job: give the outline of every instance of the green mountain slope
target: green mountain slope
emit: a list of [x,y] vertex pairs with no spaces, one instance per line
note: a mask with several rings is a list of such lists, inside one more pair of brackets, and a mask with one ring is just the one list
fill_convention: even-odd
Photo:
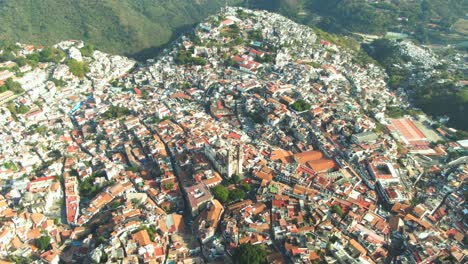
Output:
[[[224,4],[225,0],[39,0],[0,0],[0,38],[26,43],[45,44],[54,44],[61,40],[74,39],[81,39],[93,44],[99,49],[109,52],[131,55],[143,54],[163,45],[175,37],[177,32],[189,28],[207,15],[218,11]],[[241,1],[229,1],[234,4]]]
[[249,6],[253,8],[260,8],[278,12],[288,16],[301,23],[318,26],[324,30],[338,33],[361,32],[359,33],[381,34],[389,31],[402,32],[410,34],[414,32],[416,38],[423,42],[436,40],[441,43],[445,38],[443,34],[451,31],[458,19],[463,18],[468,7],[468,0],[395,0],[381,1],[357,0],[249,0]]

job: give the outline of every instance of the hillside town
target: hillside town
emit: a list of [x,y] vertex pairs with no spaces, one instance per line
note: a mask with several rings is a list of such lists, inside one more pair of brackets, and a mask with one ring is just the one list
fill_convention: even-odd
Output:
[[277,14],[227,6],[220,14],[208,18],[178,40],[157,58],[141,64],[128,58],[91,50],[81,41],[63,41],[52,48],[21,44],[0,53],[11,52],[14,58],[0,64],[0,138],[0,259],[6,263],[236,263],[246,255],[245,244],[263,252],[268,263],[425,263],[465,263],[467,258],[467,161],[468,139],[454,139],[455,129],[437,125],[437,121],[418,111],[397,117],[388,115],[388,109],[410,105],[405,97],[389,89],[385,72],[380,66],[361,62],[356,52],[337,45],[328,37]]

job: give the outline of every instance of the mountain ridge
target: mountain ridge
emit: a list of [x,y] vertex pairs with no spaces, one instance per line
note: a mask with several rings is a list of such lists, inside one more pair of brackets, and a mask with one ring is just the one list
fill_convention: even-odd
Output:
[[[99,49],[108,52],[122,54],[129,56],[137,56],[139,51],[160,47],[174,39],[178,33],[200,21],[209,14],[216,11],[226,3],[222,0],[176,1],[123,0],[118,2],[110,0],[97,1],[79,0],[55,0],[33,1],[22,0],[14,1],[0,1],[0,22],[4,25],[0,30],[0,38],[9,40],[42,45],[51,45],[62,40],[77,39],[83,40],[94,45]],[[236,4],[240,1],[230,1]]]

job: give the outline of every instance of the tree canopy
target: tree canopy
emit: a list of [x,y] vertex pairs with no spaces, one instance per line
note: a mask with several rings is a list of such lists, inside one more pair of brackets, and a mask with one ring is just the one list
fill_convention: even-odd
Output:
[[77,77],[82,78],[90,71],[90,69],[87,63],[80,61],[78,61],[74,59],[70,59],[67,63],[67,64],[69,67],[70,72]]
[[229,191],[229,199],[230,201],[234,201],[243,200],[245,198],[246,194],[243,190],[239,189],[236,189]]
[[253,245],[249,243],[245,243],[247,244],[242,244],[237,247],[234,252],[233,256],[233,260],[235,264],[262,264],[267,263],[267,260],[266,260],[268,252],[267,251],[264,247],[263,245]]
[[61,62],[64,58],[65,57],[65,53],[61,50],[56,48],[51,47],[47,47],[45,48],[39,52],[39,61],[42,62],[50,62],[57,63]]
[[108,119],[113,119],[118,118],[129,115],[130,114],[130,110],[129,109],[125,107],[115,106],[110,106],[108,110],[102,116]]
[[186,64],[201,65],[203,66],[207,64],[206,60],[204,58],[198,57],[193,57],[192,54],[193,54],[192,51],[188,50],[181,50],[176,54],[175,58],[175,62],[178,64]]
[[44,236],[44,235],[37,239],[36,244],[38,248],[40,251],[44,251],[49,248],[51,239],[49,236]]
[[7,91],[11,91],[16,94],[19,94],[24,92],[24,90],[21,85],[21,84],[15,81],[11,78],[10,78],[5,81],[4,85],[0,86],[0,93]]
[[229,191],[225,186],[221,185],[216,185],[212,190],[212,192],[215,198],[221,202],[223,203],[227,202],[227,201],[229,197]]
[[94,45],[90,44],[86,44],[83,48],[80,49],[80,51],[82,55],[83,56],[87,57],[91,57],[93,55],[94,49],[95,51]]
[[311,105],[304,100],[300,99],[296,101],[291,105],[291,107],[292,109],[299,112],[306,111],[310,109],[311,107]]

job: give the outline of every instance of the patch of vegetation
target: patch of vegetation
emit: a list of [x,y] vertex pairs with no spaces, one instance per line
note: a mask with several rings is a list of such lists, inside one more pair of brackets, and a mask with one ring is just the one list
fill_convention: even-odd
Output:
[[99,186],[94,183],[97,177],[104,177],[105,173],[93,173],[93,174],[89,176],[85,179],[80,181],[78,187],[79,192],[80,196],[84,198],[91,199],[96,196],[99,192],[101,192],[104,187],[105,186]]
[[20,48],[12,41],[5,39],[4,40],[0,40],[0,50],[3,50],[2,54],[0,54],[0,60],[1,62],[8,61],[12,61],[16,59],[16,56],[14,55]]
[[112,210],[114,210],[123,205],[122,201],[120,200],[116,200],[112,202],[109,206]]
[[142,170],[142,168],[136,165],[132,165],[128,167],[127,170],[128,171],[136,173],[140,173]]
[[[380,39],[371,43],[371,45],[365,47],[369,54],[381,64],[386,70],[389,77],[388,83],[391,88],[396,89],[400,87],[404,87],[410,95],[416,106],[421,109],[426,113],[433,116],[440,116],[445,115],[450,118],[449,125],[459,129],[468,130],[468,125],[465,114],[468,109],[468,89],[457,86],[457,82],[465,76],[460,72],[450,72],[446,70],[444,65],[439,66],[439,73],[426,81],[422,84],[411,84],[408,80],[413,72],[405,69],[400,66],[410,61],[410,58],[400,55],[395,41],[384,39]],[[392,117],[399,117],[407,113],[412,115],[417,113],[401,109],[395,109],[389,108],[386,114]]]
[[60,63],[65,57],[65,53],[61,50],[56,48],[50,47],[46,47],[39,52],[39,61],[42,62],[47,62]]
[[229,57],[229,58],[226,59],[224,64],[225,64],[226,67],[237,67],[238,63],[236,61]]
[[249,39],[250,39],[254,41],[263,41],[263,35],[261,30],[251,30],[253,31],[249,31],[248,34]]
[[67,82],[62,79],[59,80],[59,79],[52,78],[51,80],[55,85],[57,87],[63,87],[67,85]]
[[262,123],[266,122],[266,118],[260,112],[256,111],[254,112],[249,112],[245,115],[248,117],[254,122],[258,124],[264,124]]
[[252,187],[250,184],[246,183],[242,183],[241,182],[240,187],[245,193],[246,191],[246,193],[251,191]]
[[458,88],[453,81],[449,81],[442,83],[438,82],[438,77],[433,77],[432,79],[428,80],[424,86],[420,87],[410,87],[411,91],[416,91],[415,98],[416,105],[421,108],[425,112],[434,116],[439,116],[446,115],[451,118],[448,123],[451,126],[468,131],[468,122],[466,122],[466,114],[468,110],[468,89],[464,88]]
[[120,118],[126,116],[130,114],[130,110],[129,109],[125,107],[115,106],[110,106],[108,110],[104,113],[103,112],[103,117],[109,119],[113,119]]
[[253,15],[242,10],[237,10],[236,13],[238,18],[240,19],[244,19],[252,17]]
[[222,185],[218,185],[211,189],[214,197],[222,203],[228,203],[244,199],[246,195],[245,191],[241,189],[237,189],[229,190],[226,186]]
[[221,185],[218,185],[211,189],[211,190],[215,198],[221,202],[222,203],[224,203],[228,201],[229,195],[229,191],[225,186]]
[[236,24],[234,24],[227,27],[228,28],[223,28],[223,29],[220,34],[221,37],[229,38],[234,39],[240,37],[241,30],[240,29]]
[[340,207],[342,206],[337,205],[333,205],[330,209],[331,212],[334,213],[338,214],[342,219],[344,217],[344,213],[342,208]]
[[12,171],[17,172],[18,170],[17,166],[11,161],[7,162],[6,162],[2,164],[3,167],[7,169],[11,169]]
[[181,50],[176,54],[175,58],[175,62],[178,64],[183,65],[199,65],[203,66],[207,64],[206,60],[204,58],[198,57],[192,57],[193,51],[189,50]]
[[171,118],[168,116],[166,116],[161,119],[155,116],[151,118],[150,117],[149,123],[154,124],[156,124],[162,122],[166,120],[168,120]]
[[263,57],[256,56],[255,60],[258,62],[263,63],[273,63],[275,60],[275,55],[270,53],[265,53]]
[[6,92],[7,91],[11,91],[16,94],[20,94],[24,92],[24,90],[21,85],[21,84],[15,81],[11,78],[8,78],[2,86],[0,86],[0,93]]
[[40,63],[55,63],[57,64],[63,61],[65,57],[65,53],[61,50],[56,48],[50,47],[46,47],[39,52],[33,53],[26,56],[26,63],[34,67]]
[[163,187],[165,190],[172,191],[174,189],[175,185],[173,182],[165,182],[164,184],[163,182]]
[[405,109],[400,107],[392,106],[388,106],[386,112],[387,116],[391,118],[400,118],[406,115],[414,116],[421,115],[422,113],[422,111],[420,111],[412,109]]
[[48,236],[44,236],[44,235],[42,236],[36,240],[36,245],[41,252],[46,250],[50,248],[50,246],[51,238]]
[[264,246],[262,245],[253,245],[249,243],[245,243],[238,246],[235,250],[233,255],[233,259],[235,264],[243,264],[247,263],[252,264],[263,264],[267,263],[267,257],[268,253]]
[[78,61],[74,59],[69,59],[71,60],[68,60],[67,64],[69,67],[70,72],[77,77],[82,78],[90,71],[89,65],[85,62],[81,61]]
[[309,61],[304,63],[311,66],[314,68],[321,68],[321,64],[317,62],[313,61]]
[[94,45],[90,44],[85,44],[83,48],[80,49],[80,51],[82,55],[83,56],[88,57],[92,57],[94,50],[95,50]]
[[230,178],[230,182],[234,184],[239,184],[241,180],[241,177],[239,175],[235,174]]
[[38,134],[45,135],[45,134],[48,130],[46,126],[42,125],[33,125],[27,128],[26,134],[31,135],[38,133]]
[[302,112],[305,111],[310,110],[311,106],[311,105],[304,100],[300,99],[291,104],[291,108],[296,111],[298,112]]
[[22,106],[18,107],[17,112],[20,114],[24,114],[28,113],[30,109],[25,105],[20,105]]
[[[10,112],[13,118],[16,120],[18,119],[17,115],[20,114],[24,114],[28,113],[30,109],[26,106],[24,105],[18,106],[12,103],[8,103],[6,106],[7,108]],[[28,133],[31,132],[31,133],[35,133],[35,131],[30,131],[30,130],[26,132]]]
[[242,200],[245,198],[246,194],[243,190],[239,189],[234,189],[229,191],[229,200],[232,202]]

